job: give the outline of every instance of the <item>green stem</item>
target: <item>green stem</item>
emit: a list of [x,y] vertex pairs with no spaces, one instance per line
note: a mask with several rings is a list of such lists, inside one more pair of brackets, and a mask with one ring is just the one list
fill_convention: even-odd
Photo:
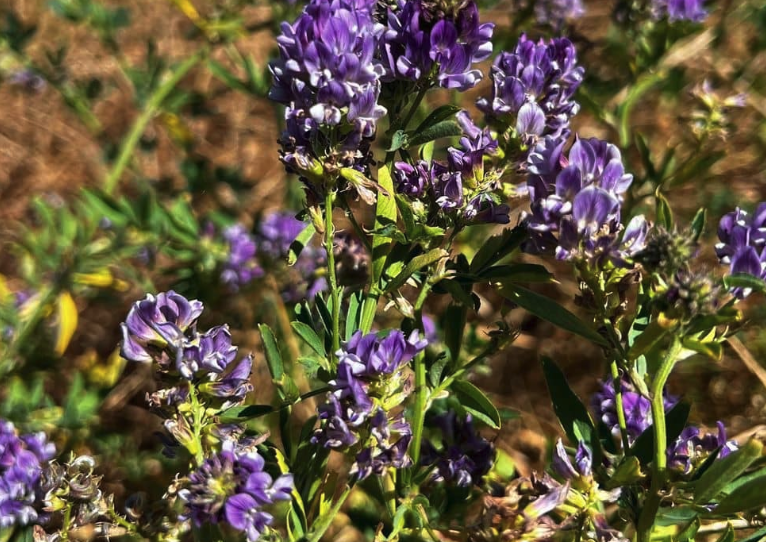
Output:
[[199,402],[197,395],[197,391],[193,383],[189,383],[189,395],[191,403],[192,415],[192,428],[194,440],[194,453],[193,451],[196,466],[201,466],[205,459],[201,436],[201,432],[203,425],[204,412]]
[[654,437],[654,457],[652,465],[652,473],[650,489],[641,511],[637,526],[638,542],[649,542],[655,519],[660,507],[661,499],[661,491],[665,482],[667,463],[667,440],[663,391],[681,350],[681,344],[676,336],[671,344],[661,365],[652,382],[652,388],[651,409],[653,421],[652,425]]
[[[410,447],[412,460],[415,467],[419,464],[421,443],[429,392],[426,380],[426,370],[424,356],[424,351],[414,357],[413,367],[415,375],[415,401],[412,426],[413,426],[413,439]],[[431,287],[429,280],[426,280],[422,287],[414,307],[416,323],[421,331],[424,331],[422,317],[422,309]]]
[[332,524],[332,520],[337,514],[340,509],[349,495],[352,489],[349,485],[344,491],[332,507],[332,508],[322,515],[315,528],[308,536],[308,542],[319,542],[324,534],[331,525]]
[[171,73],[170,77],[159,86],[150,97],[146,104],[145,108],[136,120],[127,136],[122,142],[118,156],[104,182],[104,190],[108,193],[112,193],[116,187],[125,169],[129,163],[136,147],[148,124],[158,112],[163,102],[181,80],[204,56],[206,50],[202,49],[184,61]]
[[620,430],[623,453],[627,453],[630,447],[628,436],[626,419],[625,415],[621,381],[621,376],[619,372],[618,363],[615,358],[610,364],[610,368],[616,399],[616,408],[618,423]]
[[335,356],[340,347],[340,333],[339,329],[340,307],[340,294],[337,282],[334,251],[333,199],[334,195],[333,191],[328,191],[325,202],[325,240],[324,242],[327,255],[328,267],[328,275],[332,305],[332,351],[331,356]]

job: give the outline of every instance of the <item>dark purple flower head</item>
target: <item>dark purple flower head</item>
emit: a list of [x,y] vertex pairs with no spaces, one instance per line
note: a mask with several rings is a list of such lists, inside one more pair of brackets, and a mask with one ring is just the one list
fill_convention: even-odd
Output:
[[179,496],[186,506],[187,517],[198,527],[208,523],[216,524],[226,522],[234,529],[245,532],[248,542],[255,542],[274,518],[262,509],[276,501],[290,500],[293,486],[293,478],[291,474],[285,474],[274,480],[264,469],[264,459],[253,449],[241,446],[230,440],[225,440],[220,452],[210,457],[195,471],[190,474],[185,487],[179,491]]
[[555,248],[556,257],[563,260],[583,260],[598,267],[609,261],[619,267],[629,267],[631,258],[643,248],[648,234],[648,225],[643,216],[634,217],[624,229],[619,218],[623,195],[632,182],[632,175],[625,173],[620,153],[616,146],[597,139],[577,139],[567,155],[563,155],[563,145],[549,136],[530,152],[527,162],[529,192],[532,200],[530,214],[527,218],[527,225],[532,235],[532,241],[526,249],[534,251],[545,251]]
[[708,14],[704,7],[705,0],[652,0],[652,12],[656,19],[667,17],[671,22],[682,21],[700,22],[704,20]]
[[328,395],[328,401],[319,408],[319,417],[323,423],[313,436],[311,441],[325,447],[342,450],[357,446],[356,461],[351,472],[361,479],[372,474],[381,474],[386,468],[408,466],[410,459],[406,454],[411,434],[410,428],[401,415],[389,416],[391,410],[401,404],[406,395],[401,374],[401,369],[427,346],[427,341],[420,339],[416,330],[407,339],[401,331],[393,330],[381,339],[375,333],[365,334],[356,332],[337,354],[339,361],[336,378],[329,383],[332,390]]
[[165,293],[161,293],[156,296],[148,294],[145,299],[137,302],[133,305],[125,321],[121,326],[123,337],[122,356],[131,361],[144,362],[150,362],[156,358],[156,351],[172,345],[178,347],[185,339],[185,333],[196,321],[202,312],[203,306],[201,302],[196,300],[188,300],[171,290]]
[[227,245],[228,251],[221,275],[222,282],[230,287],[233,291],[237,291],[241,287],[246,285],[254,279],[263,275],[263,271],[259,266],[256,259],[256,242],[252,235],[240,224],[236,224],[227,228],[223,231],[223,237]]
[[717,432],[702,434],[699,428],[692,426],[686,427],[676,441],[667,449],[668,462],[669,466],[688,474],[698,465],[711,453],[719,449],[717,459],[725,457],[738,448],[736,442],[727,440],[725,428],[720,420],[717,424]]
[[[718,229],[718,236],[720,241],[715,247],[716,253],[721,263],[728,265],[732,274],[748,274],[766,280],[766,224],[766,203],[760,203],[752,215],[739,208],[723,216],[720,221]],[[734,288],[731,293],[740,298],[747,297],[750,293],[750,289]]]
[[269,65],[274,81],[269,97],[286,106],[286,130],[281,139],[283,160],[288,170],[299,174],[311,186],[313,176],[321,177],[325,162],[335,167],[352,167],[364,170],[369,164],[369,141],[374,137],[378,120],[386,113],[386,109],[378,104],[380,81],[386,70],[376,56],[377,48],[385,27],[375,20],[375,3],[369,1],[333,0],[314,0],[305,7],[303,12],[293,24],[283,23],[282,33],[277,39],[280,57]]
[[479,435],[473,425],[472,418],[469,414],[462,420],[453,411],[435,417],[434,423],[442,432],[442,445],[438,450],[430,441],[423,441],[421,460],[424,465],[430,465],[435,464],[436,468],[432,479],[437,482],[453,483],[461,487],[468,487],[472,485],[480,485],[483,477],[489,472],[492,466],[495,454],[493,445],[488,441]]
[[[628,440],[631,444],[652,424],[651,405],[650,399],[640,394],[626,379],[621,379],[621,386],[623,406],[625,415]],[[591,404],[597,419],[601,421],[610,431],[613,436],[619,437],[620,433],[617,416],[616,403],[616,397],[613,380],[609,377],[601,385],[600,389],[592,397]],[[670,395],[665,392],[664,403],[666,412],[678,403],[678,398]]]
[[284,260],[287,257],[290,246],[307,225],[304,222],[296,218],[294,213],[287,211],[274,211],[265,215],[258,226],[258,231],[257,240],[259,255],[264,256],[274,261]]
[[394,186],[397,192],[416,199],[420,198],[425,195],[430,186],[430,175],[428,163],[420,159],[414,166],[404,162],[396,162],[394,165],[393,176]]
[[388,9],[387,26],[380,43],[380,56],[386,67],[386,79],[401,79],[415,82],[434,73],[437,84],[444,88],[464,91],[475,86],[482,78],[481,70],[473,68],[474,64],[488,58],[492,51],[491,39],[494,27],[493,23],[480,24],[478,7],[473,0],[457,3],[453,7],[443,3],[422,0],[398,0],[394,6]]
[[55,454],[55,446],[47,441],[43,433],[19,435],[14,425],[10,422],[0,419],[0,528],[8,528],[16,525],[25,526],[38,519],[39,511],[42,507],[42,492],[41,480],[44,469]]
[[488,119],[501,133],[512,127],[524,144],[529,145],[545,137],[551,137],[558,141],[565,139],[569,133],[569,120],[579,111],[579,106],[572,97],[583,79],[583,68],[577,66],[576,52],[572,43],[565,38],[557,38],[548,42],[542,41],[536,43],[522,35],[514,51],[501,53],[495,60],[491,72],[493,87],[491,97],[478,100],[477,105],[484,112]]

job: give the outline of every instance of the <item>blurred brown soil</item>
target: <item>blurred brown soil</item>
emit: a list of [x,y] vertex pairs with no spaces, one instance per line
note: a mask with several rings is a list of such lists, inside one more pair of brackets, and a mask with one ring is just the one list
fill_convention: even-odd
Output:
[[[97,78],[106,84],[94,110],[104,129],[92,134],[50,86],[35,94],[11,85],[0,85],[0,242],[14,227],[14,221],[28,219],[29,198],[40,196],[68,198],[81,186],[100,186],[108,169],[102,155],[102,143],[118,144],[138,114],[128,85],[114,59],[89,29],[58,19],[40,2],[10,0],[10,6],[26,24],[36,24],[39,29],[27,51],[34,61],[45,65],[45,52],[67,44],[67,66],[73,79]],[[222,180],[201,197],[200,205],[208,207],[215,205],[238,211],[246,222],[255,212],[281,204],[286,179],[276,154],[277,113],[270,103],[230,91],[205,70],[193,70],[181,87],[203,93],[208,114],[185,118],[193,138],[191,155],[207,158],[211,167],[238,168],[249,190],[236,193]],[[546,444],[539,436],[557,429],[539,363],[540,355],[548,355],[561,364],[577,392],[586,400],[595,387],[595,375],[604,374],[603,355],[591,345],[517,310],[509,318],[522,332],[515,344],[489,362],[491,374],[476,379],[501,405],[518,410],[522,418],[506,424],[498,442],[519,460],[522,471],[541,466]],[[718,418],[726,421],[734,435],[766,421],[766,390],[728,346],[720,363],[703,362],[685,365],[671,383],[672,390],[684,389],[695,402],[694,420],[711,427]],[[766,114],[766,100],[755,92],[747,109],[731,113],[736,130],[723,145],[730,154],[715,167],[716,178],[702,186],[695,182],[669,193],[678,215],[687,217],[721,191],[732,193],[732,200],[766,200],[766,177],[762,163],[763,143],[757,136]],[[168,2],[156,0],[133,0],[120,3],[130,9],[133,22],[130,30],[119,33],[120,48],[128,64],[142,65],[147,38],[155,40],[160,54],[177,62],[192,53],[196,46],[188,37],[194,29],[189,21]],[[743,62],[749,62],[748,74],[764,70],[766,55],[748,59],[746,21],[735,21],[717,50],[695,42],[680,51],[674,61],[685,66],[690,81],[724,80]],[[655,154],[670,148],[688,148],[685,125],[695,103],[689,95],[678,100],[655,95],[634,112],[631,124],[645,133]],[[157,143],[155,152],[139,152],[135,167],[143,177],[181,189],[185,185],[177,165],[183,153],[157,118],[143,138]],[[592,41],[604,35],[612,3],[593,0],[588,3],[588,15],[576,25],[577,33]],[[268,30],[238,41],[237,49],[254,54],[258,63],[266,60],[274,44]],[[97,315],[100,340],[116,344],[120,316],[103,311]],[[613,138],[617,136],[583,112],[576,120],[576,129],[586,137]],[[610,64],[601,51],[591,48],[585,50],[581,63],[590,71],[610,70]],[[485,327],[493,323],[499,307],[488,304],[478,319]],[[156,426],[145,411],[131,406],[137,432],[145,422]],[[251,22],[264,21],[269,15],[265,9],[249,8],[243,14]],[[558,287],[560,300],[571,299],[577,285],[566,281]],[[503,4],[491,13],[499,25],[509,24]],[[257,344],[254,332],[243,334],[243,351]],[[221,48],[214,50],[214,59],[227,63]],[[0,272],[12,273],[12,263],[0,263]],[[125,172],[122,184],[128,186],[135,172]],[[728,91],[748,90],[749,80],[740,79],[742,87]],[[487,88],[487,82],[470,94],[470,99]],[[630,155],[631,164],[640,164],[639,157]],[[752,350],[762,356],[766,348],[761,346]],[[544,293],[556,296],[556,287]],[[205,2],[196,2],[204,13]],[[257,380],[269,381],[264,373]]]

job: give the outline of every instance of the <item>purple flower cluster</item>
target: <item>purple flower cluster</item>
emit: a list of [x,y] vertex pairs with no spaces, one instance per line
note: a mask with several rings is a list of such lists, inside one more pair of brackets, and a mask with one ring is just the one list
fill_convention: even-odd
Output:
[[505,204],[500,203],[498,193],[501,187],[496,175],[485,175],[484,158],[498,153],[498,142],[492,136],[487,128],[479,129],[464,110],[456,117],[463,130],[459,148],[453,147],[448,148],[447,162],[421,160],[413,164],[396,161],[393,172],[393,178],[396,191],[417,202],[413,210],[423,221],[433,225],[437,217],[461,220],[467,223],[508,223],[510,208]]
[[35,433],[19,435],[14,425],[10,422],[0,419],[0,528],[7,528],[16,525],[27,525],[38,519],[38,511],[36,506],[41,500],[41,480],[44,466],[55,456],[55,446],[48,441],[44,433]]
[[567,21],[577,19],[583,16],[585,12],[583,4],[581,0],[537,0],[534,4],[534,10],[535,18],[538,24],[548,25],[557,30],[562,29]]
[[727,441],[726,432],[723,423],[719,421],[717,425],[717,432],[702,435],[699,428],[692,426],[686,427],[676,441],[667,449],[668,465],[672,468],[680,470],[687,474],[712,452],[719,450],[717,459],[725,457],[738,448],[735,441]]
[[308,4],[294,24],[282,23],[282,33],[277,39],[280,57],[269,65],[274,81],[269,97],[286,106],[286,131],[282,137],[282,158],[288,169],[307,177],[321,172],[325,162],[331,162],[334,166],[366,168],[368,158],[369,141],[374,137],[378,120],[386,113],[386,109],[378,104],[381,77],[385,74],[385,67],[376,57],[378,42],[384,31],[384,26],[375,20],[375,2],[371,0],[315,0]]
[[651,8],[653,14],[656,19],[667,18],[672,22],[679,21],[701,22],[706,18],[708,14],[704,7],[705,0],[653,0]]
[[525,219],[531,234],[531,240],[527,247],[532,253],[554,249],[557,259],[583,261],[595,266],[601,266],[610,261],[617,266],[627,266],[629,259],[643,248],[648,231],[648,225],[643,216],[634,217],[624,229],[620,220],[621,202],[633,179],[632,175],[625,173],[619,150],[616,146],[598,139],[577,139],[565,157],[563,152],[564,142],[547,137],[533,149],[527,160],[528,186],[531,199],[531,212]]
[[217,524],[225,522],[235,529],[245,533],[248,542],[256,542],[273,520],[273,516],[262,509],[278,501],[290,500],[293,487],[293,475],[285,474],[274,480],[264,469],[264,460],[256,451],[240,446],[231,440],[225,440],[220,452],[206,459],[198,469],[190,474],[184,488],[179,491],[179,496],[187,507],[187,516],[198,527],[208,523]]
[[[766,223],[766,203],[760,203],[752,215],[739,208],[723,216],[718,227],[718,236],[720,241],[715,247],[716,253],[721,263],[728,265],[731,274],[747,274],[766,280]],[[734,288],[731,293],[740,298],[746,297],[751,293],[750,289],[742,288]]]
[[318,409],[322,427],[312,436],[312,442],[334,449],[346,450],[354,446],[357,451],[352,473],[361,480],[371,474],[382,475],[388,467],[401,468],[412,463],[406,453],[411,437],[411,429],[401,414],[391,415],[390,411],[402,403],[406,393],[403,389],[402,368],[427,346],[427,342],[420,339],[416,330],[407,338],[400,330],[393,330],[381,339],[374,332],[364,335],[358,330],[337,354],[339,361],[336,378],[329,383],[332,390],[328,395],[328,401]]
[[464,91],[474,87],[482,78],[482,71],[473,68],[474,64],[487,59],[492,53],[492,38],[494,23],[479,23],[479,10],[474,0],[453,3],[424,0],[397,0],[393,6],[388,8],[387,25],[380,44],[380,56],[387,70],[384,80],[399,79],[417,82],[434,74],[437,84],[444,88]]
[[259,266],[256,259],[257,246],[254,238],[240,223],[226,228],[223,232],[223,238],[227,244],[227,254],[221,275],[222,282],[227,285],[234,291],[238,291],[240,287],[248,284],[254,279],[263,275],[263,271]]
[[[188,300],[172,290],[158,295],[147,294],[146,298],[134,304],[121,328],[123,336],[122,356],[131,361],[148,363],[155,362],[160,373],[164,375],[178,375],[187,381],[197,383],[200,391],[205,394],[223,400],[223,408],[241,403],[252,388],[249,379],[252,368],[252,356],[247,356],[236,362],[237,347],[232,345],[230,333],[227,326],[218,326],[201,333],[196,330],[196,322],[203,310],[203,304],[196,300]],[[165,402],[172,403],[183,400],[186,395],[185,389],[175,387],[158,393]]]
[[[626,380],[622,378],[621,385],[623,408],[625,415],[628,440],[631,444],[647,429],[652,425],[651,404],[650,399],[642,395]],[[592,396],[592,406],[597,418],[608,428],[612,435],[616,437],[620,437],[620,429],[618,423],[616,404],[616,395],[613,380],[609,378],[601,383],[600,389]],[[669,410],[678,402],[678,398],[665,393],[664,401],[665,411]]]
[[577,65],[576,49],[567,38],[557,38],[546,42],[542,40],[536,43],[522,35],[514,51],[501,53],[495,60],[490,73],[493,84],[491,97],[478,99],[477,106],[485,113],[488,122],[505,138],[513,137],[526,146],[532,146],[543,137],[550,137],[559,142],[565,140],[569,134],[570,119],[579,111],[579,104],[572,98],[583,79],[584,69]]
[[491,469],[495,454],[493,445],[488,441],[479,435],[474,427],[472,418],[469,413],[464,419],[459,419],[455,412],[451,411],[435,418],[434,423],[442,431],[442,447],[438,450],[430,441],[423,441],[421,461],[425,465],[435,465],[436,469],[433,475],[433,481],[453,483],[461,487],[469,487],[473,485],[480,485],[482,479]]

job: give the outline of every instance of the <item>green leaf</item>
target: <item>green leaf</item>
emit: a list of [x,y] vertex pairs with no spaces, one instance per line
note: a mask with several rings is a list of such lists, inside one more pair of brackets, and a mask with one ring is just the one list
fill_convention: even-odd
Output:
[[543,266],[538,264],[520,263],[516,263],[508,265],[499,265],[488,268],[480,272],[478,276],[483,279],[487,279],[504,283],[549,283],[555,280],[553,275]]
[[582,441],[589,445],[594,455],[594,464],[599,464],[602,453],[598,433],[587,409],[579,398],[570,387],[561,369],[549,358],[543,356],[542,363],[546,382],[556,415],[571,443],[575,444]]
[[705,208],[700,208],[695,215],[692,221],[691,226],[691,230],[694,242],[697,243],[704,232],[706,221],[707,216],[707,212]]
[[[674,442],[682,432],[687,422],[691,406],[687,403],[679,402],[666,414],[666,442]],[[654,431],[652,425],[640,434],[629,450],[627,455],[636,457],[642,465],[647,465],[653,460],[654,446]]]
[[463,131],[459,124],[453,120],[445,120],[430,126],[419,132],[409,134],[409,147],[413,147],[439,139],[449,137],[462,135]]
[[427,116],[413,132],[414,133],[418,133],[436,124],[446,120],[460,111],[463,108],[450,104],[444,104],[436,109]]
[[441,248],[437,248],[411,259],[402,270],[388,284],[385,289],[386,294],[403,286],[408,279],[416,272],[448,256],[448,252]]
[[628,352],[628,360],[633,361],[650,350],[665,336],[668,330],[660,325],[657,321],[652,321],[641,333],[636,336]]
[[717,540],[716,542],[735,542],[735,533],[733,528],[731,524],[728,524],[725,530]]
[[763,280],[747,273],[737,273],[724,277],[723,281],[725,286],[730,289],[735,287],[752,290],[756,292],[762,293],[766,292],[766,282]]
[[527,230],[523,227],[507,228],[498,235],[495,235],[486,240],[473,258],[470,265],[470,273],[479,274],[488,267],[496,263],[519,247],[523,241],[527,238]]
[[499,412],[490,399],[478,388],[470,382],[463,380],[457,380],[450,386],[460,399],[461,405],[470,413],[474,416],[495,429],[499,429],[502,422]]
[[302,322],[294,321],[290,324],[294,330],[309,347],[320,356],[325,357],[328,355],[324,345],[324,341],[317,335],[313,328]]
[[240,421],[261,417],[272,413],[276,411],[276,409],[269,405],[245,405],[232,407],[219,413],[218,417],[221,422]]
[[290,245],[288,256],[288,265],[292,266],[296,263],[299,256],[304,247],[308,245],[316,232],[313,223],[309,223]]
[[[397,209],[394,195],[393,181],[389,171],[385,166],[381,166],[378,170],[378,183],[387,193],[382,192],[378,194],[376,209],[375,231],[377,231],[390,224],[396,225],[397,213]],[[388,254],[390,250],[390,238],[374,233],[372,241],[372,284],[378,284],[382,276]]]
[[648,179],[657,180],[657,174],[651,155],[651,153],[645,138],[641,133],[635,133],[635,142],[642,160],[643,165]]
[[360,323],[363,305],[362,300],[363,295],[361,291],[357,291],[350,295],[348,299],[348,309],[346,314],[345,327],[345,340],[350,340],[351,336],[360,328]]
[[670,232],[673,228],[673,217],[671,208],[666,198],[662,195],[658,189],[655,193],[656,203],[656,221],[658,225],[662,226]]
[[737,542],[762,542],[766,536],[766,527],[764,527],[744,538],[741,539]]
[[682,341],[682,345],[684,348],[705,356],[715,361],[719,361],[722,359],[723,351],[723,347],[721,343],[712,341],[704,342],[691,337],[684,337]]
[[759,476],[754,478],[737,488],[728,495],[722,498],[720,502],[712,512],[717,515],[726,515],[749,510],[766,506],[766,492],[763,487],[766,482],[766,469],[762,469]]
[[763,445],[755,439],[750,439],[747,443],[737,450],[716,462],[703,474],[695,486],[694,499],[694,504],[706,504],[712,500],[731,482],[739,476],[757,459],[762,455]]
[[242,92],[249,93],[251,92],[250,88],[241,81],[230,71],[220,63],[213,59],[208,57],[206,61],[208,68],[213,75],[220,80],[230,88]]
[[444,330],[445,344],[449,353],[449,361],[450,367],[456,367],[460,357],[460,353],[462,348],[463,334],[467,318],[467,313],[468,309],[466,305],[460,305],[455,303],[451,303],[444,313],[441,323],[441,328]]
[[282,357],[275,337],[271,329],[265,324],[259,324],[259,330],[264,349],[268,367],[271,374],[272,379],[277,382],[281,381],[284,371]]
[[399,150],[399,149],[408,147],[409,143],[409,139],[407,134],[402,130],[398,130],[393,134],[390,147],[386,152],[393,152]]
[[504,283],[499,293],[520,307],[525,309],[536,316],[555,325],[600,345],[607,346],[607,341],[594,330],[575,315],[554,301],[537,293],[512,283]]
[[695,517],[673,540],[676,542],[693,542],[698,531],[701,525],[700,517]]

